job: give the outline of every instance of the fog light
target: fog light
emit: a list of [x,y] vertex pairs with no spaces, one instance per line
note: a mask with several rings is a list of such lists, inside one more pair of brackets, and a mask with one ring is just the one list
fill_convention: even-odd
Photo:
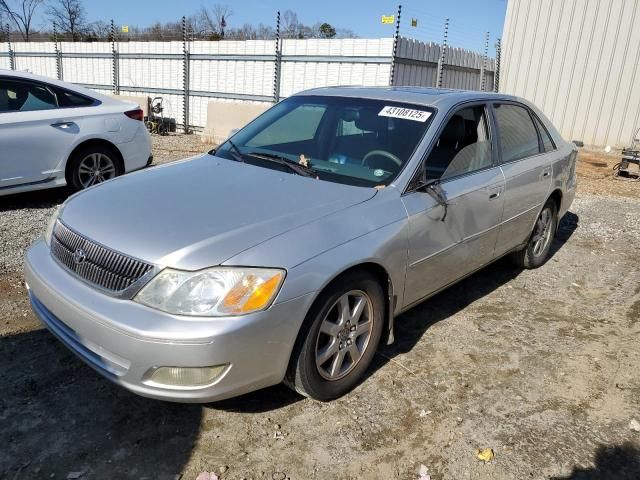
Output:
[[184,388],[205,386],[213,383],[222,376],[223,373],[227,370],[228,364],[223,365],[200,367],[159,367],[149,372],[146,376],[148,382],[169,387],[182,387]]

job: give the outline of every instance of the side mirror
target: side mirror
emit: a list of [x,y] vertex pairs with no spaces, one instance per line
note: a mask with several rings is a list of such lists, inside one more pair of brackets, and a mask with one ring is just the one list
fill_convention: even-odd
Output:
[[584,147],[584,142],[579,140],[573,140],[572,143],[578,147]]

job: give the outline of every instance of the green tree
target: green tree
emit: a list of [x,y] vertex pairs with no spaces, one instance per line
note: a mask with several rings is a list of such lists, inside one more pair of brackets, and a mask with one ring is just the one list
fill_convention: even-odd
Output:
[[336,31],[334,27],[329,24],[325,22],[320,25],[319,30],[320,34],[322,38],[332,38],[336,36]]

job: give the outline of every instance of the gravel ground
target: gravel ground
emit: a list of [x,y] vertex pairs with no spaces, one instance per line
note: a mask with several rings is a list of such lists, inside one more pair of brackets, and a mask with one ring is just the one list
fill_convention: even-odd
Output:
[[[202,471],[215,471],[224,479],[417,478],[417,468],[425,464],[432,479],[640,479],[640,434],[630,422],[640,419],[640,263],[636,249],[640,242],[640,183],[604,182],[606,190],[580,167],[580,191],[554,242],[552,259],[540,269],[520,272],[502,260],[399,317],[396,343],[380,350],[367,380],[347,396],[328,404],[306,400],[280,386],[210,405],[176,405],[140,398],[116,387],[93,372],[43,330],[29,309],[20,273],[23,250],[43,230],[51,210],[66,197],[59,191],[9,197],[0,208],[0,367],[4,391],[0,403],[0,478],[97,478],[195,479]],[[154,156],[159,163],[208,150],[196,137],[154,137]],[[475,457],[477,448],[492,448],[496,458],[486,464]]]

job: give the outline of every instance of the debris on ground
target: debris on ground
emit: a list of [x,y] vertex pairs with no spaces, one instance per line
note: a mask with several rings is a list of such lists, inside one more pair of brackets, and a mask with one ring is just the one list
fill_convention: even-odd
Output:
[[486,448],[482,449],[476,449],[475,453],[478,459],[485,462],[489,462],[495,458],[495,455],[493,449],[489,448]]
[[201,472],[196,478],[196,480],[219,480],[219,479],[218,475],[213,472]]
[[632,419],[629,424],[629,428],[633,431],[638,432],[640,432],[640,421],[639,423],[636,419]]
[[431,476],[428,473],[428,467],[427,467],[423,464],[421,464],[418,470],[418,480],[431,480]]

